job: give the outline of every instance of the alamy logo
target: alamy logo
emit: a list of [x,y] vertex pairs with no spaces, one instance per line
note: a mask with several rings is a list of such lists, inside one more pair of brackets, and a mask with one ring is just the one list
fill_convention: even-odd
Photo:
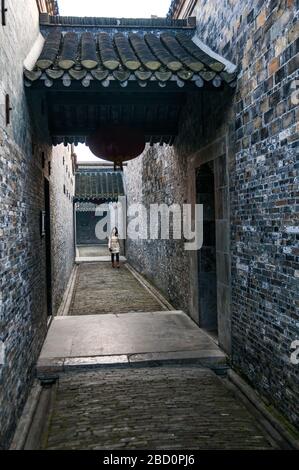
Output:
[[291,350],[294,350],[294,353],[293,351],[290,357],[290,360],[291,364],[296,365],[298,365],[299,363],[299,340],[296,340],[291,343]]
[[134,204],[126,206],[126,197],[120,197],[118,203],[101,204],[96,208],[95,215],[101,218],[96,226],[95,231],[96,237],[100,240],[105,240],[110,233],[113,227],[117,227],[119,232],[120,239],[143,240],[171,240],[184,240],[184,246],[186,251],[192,251],[201,250],[203,243],[203,204],[184,204],[181,206],[178,204],[169,205],[165,204],[151,204],[149,208],[141,204]]

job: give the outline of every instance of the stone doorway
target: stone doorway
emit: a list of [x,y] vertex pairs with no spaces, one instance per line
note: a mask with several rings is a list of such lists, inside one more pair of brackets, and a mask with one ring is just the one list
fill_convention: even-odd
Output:
[[197,204],[203,204],[203,236],[203,245],[202,249],[198,251],[198,296],[199,300],[198,305],[199,324],[201,328],[207,330],[215,336],[218,336],[217,301],[217,279],[216,256],[216,232],[215,209],[215,202],[214,162],[212,161],[202,165],[196,169],[196,200]]

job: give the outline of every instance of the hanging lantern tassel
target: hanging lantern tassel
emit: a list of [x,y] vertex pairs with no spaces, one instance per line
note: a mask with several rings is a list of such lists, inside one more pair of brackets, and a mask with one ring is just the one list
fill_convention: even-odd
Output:
[[123,162],[131,160],[142,154],[145,148],[145,137],[143,132],[138,129],[136,129],[124,126],[103,126],[87,139],[87,143],[92,153],[97,157],[106,160],[114,162],[115,165],[122,166]]

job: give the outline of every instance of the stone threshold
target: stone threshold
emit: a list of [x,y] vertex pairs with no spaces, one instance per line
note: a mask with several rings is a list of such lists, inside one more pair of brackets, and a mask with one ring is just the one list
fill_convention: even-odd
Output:
[[100,358],[91,360],[97,364],[106,363],[110,364],[152,362],[169,360],[192,359],[205,365],[226,361],[226,355],[205,333],[198,328],[184,312],[164,310],[156,312],[133,312],[117,314],[55,317],[51,325],[38,362],[38,366],[52,367],[54,360],[55,367],[64,365],[66,361],[79,358]]
[[[105,262],[111,262],[111,257],[109,256],[101,256],[97,257],[78,257],[74,260],[77,265],[83,263]],[[124,263],[127,261],[125,257],[124,256],[120,256],[120,262]]]
[[39,360],[36,367],[36,376],[41,381],[58,379],[60,374],[66,372],[88,370],[92,369],[120,367],[124,368],[149,367],[153,367],[167,365],[194,365],[205,368],[209,368],[219,375],[226,375],[228,369],[227,358],[225,354],[221,351],[209,350],[188,350],[184,351],[175,351],[147,353],[130,354],[103,356],[69,357],[61,358],[47,358]]

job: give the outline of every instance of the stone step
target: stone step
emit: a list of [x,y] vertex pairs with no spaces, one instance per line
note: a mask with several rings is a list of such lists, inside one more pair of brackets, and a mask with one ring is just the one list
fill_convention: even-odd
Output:
[[56,380],[63,372],[110,368],[131,368],[152,367],[168,365],[196,365],[202,368],[208,368],[214,371],[218,375],[226,375],[229,368],[226,357],[221,352],[208,351],[185,351],[162,353],[137,354],[130,356],[126,355],[110,356],[72,357],[73,358],[41,359],[39,360],[36,368],[37,378],[43,382]]
[[221,372],[227,369],[226,356],[220,349],[212,338],[203,331],[182,311],[159,311],[157,312],[134,312],[117,314],[60,317],[56,317],[52,323],[37,365],[37,376],[41,379],[55,376],[68,370],[114,367],[138,367],[168,364],[195,364]]

